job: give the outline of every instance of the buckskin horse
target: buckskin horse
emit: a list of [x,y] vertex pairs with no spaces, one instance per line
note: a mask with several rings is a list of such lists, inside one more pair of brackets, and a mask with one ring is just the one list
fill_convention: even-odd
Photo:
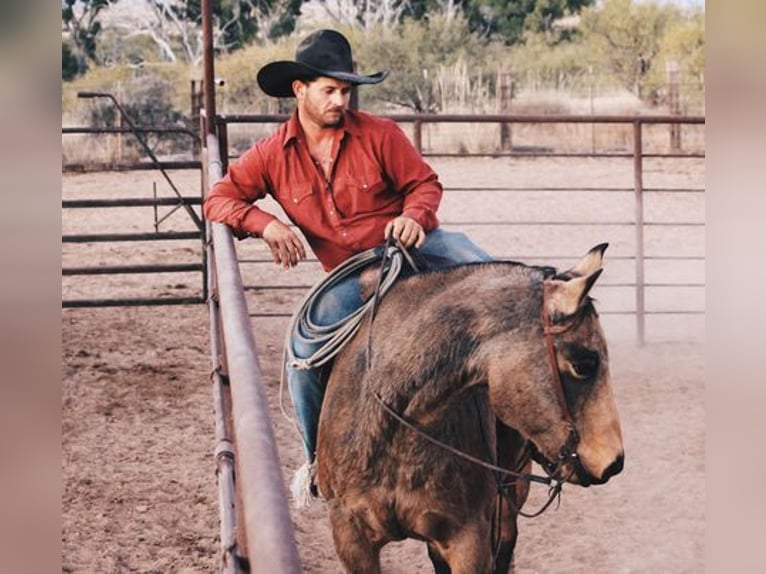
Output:
[[578,264],[564,272],[512,262],[477,263],[417,274],[397,282],[380,302],[375,314],[337,356],[329,379],[320,419],[317,456],[317,486],[327,502],[337,555],[349,573],[380,573],[380,549],[390,541],[412,538],[425,541],[436,572],[466,573],[506,572],[512,567],[517,515],[527,496],[531,463],[523,454],[530,451],[552,479],[586,486],[604,483],[622,470],[624,457],[620,423],[611,388],[606,342],[589,291],[601,273],[606,243],[592,248]]

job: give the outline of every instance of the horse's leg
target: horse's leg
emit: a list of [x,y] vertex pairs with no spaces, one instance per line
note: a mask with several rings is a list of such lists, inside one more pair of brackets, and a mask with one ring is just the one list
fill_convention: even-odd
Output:
[[336,507],[330,509],[329,515],[332,528],[334,542],[337,554],[347,572],[355,574],[380,574],[380,546],[376,545],[370,538],[369,528],[362,524],[357,516],[340,508]]
[[451,574],[450,568],[435,545],[429,543],[427,544],[428,550],[428,554],[434,568],[435,574]]
[[[501,504],[500,521],[500,539],[495,561],[494,574],[507,574],[514,571],[514,553],[518,535],[518,512],[526,501],[529,489],[529,482],[519,480],[506,489],[505,498],[496,502]],[[522,473],[531,473],[531,460],[527,460],[527,443],[518,432],[504,425],[498,421],[496,427],[498,446],[498,464],[506,468],[513,468]]]
[[[502,504],[501,515],[501,528],[499,544],[497,548],[493,574],[508,574],[514,572],[514,552],[518,534],[517,525],[517,513],[504,499],[497,502]],[[509,494],[510,498],[515,498],[513,495]]]

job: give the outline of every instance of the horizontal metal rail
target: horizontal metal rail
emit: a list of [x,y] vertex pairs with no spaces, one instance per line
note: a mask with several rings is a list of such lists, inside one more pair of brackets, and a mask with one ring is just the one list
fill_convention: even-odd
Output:
[[199,142],[199,134],[192,130],[185,128],[174,126],[136,126],[132,128],[128,127],[104,127],[82,126],[62,126],[62,134],[125,134],[138,133],[145,134],[149,133],[168,134],[176,133],[186,135]]
[[[479,187],[462,186],[458,187],[443,187],[444,192],[491,192],[495,193],[516,192],[549,192],[578,193],[582,192],[595,193],[634,193],[634,187],[604,187],[570,186],[565,187],[557,186],[497,187]],[[644,192],[658,192],[662,193],[666,192],[679,193],[705,193],[705,188],[644,188]]]
[[167,241],[176,240],[201,239],[201,233],[197,231],[191,231],[187,232],[159,232],[112,234],[80,234],[66,235],[62,236],[62,242],[67,243],[88,243],[109,242],[132,241]]
[[126,274],[161,273],[198,272],[203,271],[204,267],[202,263],[187,263],[183,264],[149,265],[133,265],[111,266],[87,267],[78,267],[62,268],[62,275],[66,276],[89,275]]
[[80,173],[98,171],[135,171],[161,169],[168,170],[200,170],[202,166],[201,162],[197,160],[161,160],[156,163],[142,161],[130,163],[106,162],[68,163],[63,166],[63,171],[67,172]]
[[[528,123],[555,124],[631,124],[635,123],[648,124],[705,124],[705,116],[647,115],[538,115],[516,114],[386,114],[381,116],[399,123]],[[218,114],[216,118],[216,124],[257,123],[281,123],[290,118],[290,114]]]
[[108,299],[67,300],[62,300],[62,307],[69,308],[119,307],[130,306],[153,306],[176,305],[194,305],[206,302],[204,298],[191,296],[192,297],[138,298]]
[[62,200],[62,208],[101,208],[122,207],[163,206],[190,205],[201,205],[203,200],[199,197],[185,197],[179,198],[167,197],[161,198],[127,198],[105,199],[90,199]]

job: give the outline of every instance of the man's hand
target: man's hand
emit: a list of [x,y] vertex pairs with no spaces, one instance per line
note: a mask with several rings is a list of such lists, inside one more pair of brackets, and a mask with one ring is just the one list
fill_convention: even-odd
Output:
[[417,248],[421,247],[425,241],[426,235],[421,225],[411,218],[404,216],[399,216],[389,222],[386,226],[384,235],[385,239],[392,237],[399,240],[404,247],[410,247],[414,245]]
[[305,249],[302,242],[296,233],[287,226],[278,220],[274,220],[266,226],[262,233],[262,237],[269,247],[271,251],[275,264],[281,265],[285,268],[290,268],[296,265],[301,260],[305,259],[306,255]]

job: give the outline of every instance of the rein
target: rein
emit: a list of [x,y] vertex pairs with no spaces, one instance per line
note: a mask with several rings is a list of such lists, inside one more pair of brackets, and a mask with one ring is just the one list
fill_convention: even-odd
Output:
[[523,473],[498,466],[475,457],[439,440],[425,432],[421,429],[408,421],[389,406],[382,399],[377,393],[370,391],[372,395],[386,412],[401,424],[428,441],[446,450],[459,457],[478,465],[493,471],[514,476],[518,479],[550,485],[555,485],[557,480],[549,476],[542,476]]

